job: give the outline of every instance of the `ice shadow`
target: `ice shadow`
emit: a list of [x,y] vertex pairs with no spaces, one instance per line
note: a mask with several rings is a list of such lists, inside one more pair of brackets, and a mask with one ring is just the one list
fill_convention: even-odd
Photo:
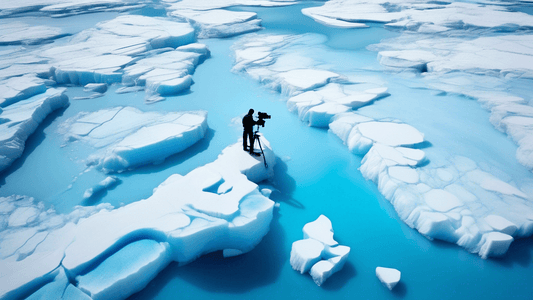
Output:
[[521,266],[525,268],[533,266],[533,236],[529,236],[531,237],[517,239],[511,244],[506,254],[501,257],[491,258],[489,259],[500,265],[508,268],[512,268],[515,264]]
[[228,258],[224,258],[221,250],[203,256],[191,263],[181,267],[175,261],[168,266],[143,290],[133,295],[128,299],[153,299],[165,288],[171,288],[178,292],[184,288],[178,285],[170,287],[171,282],[177,279],[188,283],[210,292],[216,293],[239,294],[245,293],[253,289],[273,283],[277,280],[288,257],[281,245],[285,245],[285,233],[279,222],[279,215],[275,212],[270,226],[270,230],[260,243],[251,251],[239,256]]
[[25,143],[24,151],[21,156],[14,161],[11,165],[0,173],[0,187],[6,184],[6,180],[4,179],[22,167],[27,158],[31,155],[38,146],[42,144],[46,137],[44,130],[56,120],[57,118],[62,116],[68,106],[67,107],[61,108],[51,113],[39,124],[34,133],[29,136]]
[[341,270],[334,274],[327,280],[323,283],[321,287],[325,290],[332,291],[336,291],[341,289],[347,284],[349,280],[357,276],[357,272],[355,268],[351,262],[347,261]]
[[287,172],[288,168],[286,163],[278,157],[276,157],[276,164],[274,168],[274,179],[270,182],[275,189],[270,196],[270,199],[278,203],[282,202],[299,209],[304,209],[305,207],[302,203],[293,198],[292,195],[296,187],[296,182]]
[[407,286],[404,282],[400,281],[391,291],[394,296],[398,298],[404,298],[407,294]]

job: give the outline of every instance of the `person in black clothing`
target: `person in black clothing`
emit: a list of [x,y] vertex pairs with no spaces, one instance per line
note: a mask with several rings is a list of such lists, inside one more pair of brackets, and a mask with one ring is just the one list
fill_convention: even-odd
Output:
[[[242,120],[243,128],[243,150],[245,151],[249,151],[250,155],[254,153],[254,135],[253,126],[257,124],[256,123],[253,118],[254,110],[250,109],[247,115],[244,116]],[[249,150],[248,147],[248,141],[249,139],[250,145]]]

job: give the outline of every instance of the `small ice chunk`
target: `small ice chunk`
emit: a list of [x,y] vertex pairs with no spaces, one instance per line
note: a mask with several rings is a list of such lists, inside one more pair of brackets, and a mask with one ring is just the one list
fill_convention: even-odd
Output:
[[479,251],[479,255],[483,258],[493,257],[500,256],[506,253],[510,245],[514,240],[512,236],[499,232],[490,232],[483,235],[481,243],[481,247]]
[[331,222],[325,215],[321,215],[314,221],[306,224],[303,228],[304,238],[309,238],[317,240],[326,245],[330,246],[334,246],[338,244],[333,238],[333,231]]
[[512,236],[516,231],[518,229],[516,225],[508,220],[500,216],[496,215],[488,215],[484,220],[495,230]]
[[114,176],[108,176],[103,180],[99,183],[93,187],[86,190],[83,196],[84,199],[87,199],[93,196],[94,194],[109,188],[117,184],[119,180],[119,179]]
[[322,260],[313,265],[311,269],[310,274],[317,285],[320,286],[333,274],[333,270],[335,266],[333,263],[328,260]]
[[105,93],[107,90],[107,84],[105,83],[91,83],[84,86],[84,91],[88,92]]
[[324,250],[324,244],[314,239],[308,238],[301,240],[295,241],[292,245],[290,256],[290,263],[293,269],[301,273],[302,274],[309,271],[314,264],[318,262],[321,258]]
[[377,267],[376,270],[376,275],[381,282],[390,290],[392,290],[397,284],[400,280],[401,276],[401,272],[397,269],[381,267]]
[[262,190],[261,188],[261,193],[266,197],[268,198],[268,196],[269,198],[272,192],[272,190],[267,188],[263,188]]

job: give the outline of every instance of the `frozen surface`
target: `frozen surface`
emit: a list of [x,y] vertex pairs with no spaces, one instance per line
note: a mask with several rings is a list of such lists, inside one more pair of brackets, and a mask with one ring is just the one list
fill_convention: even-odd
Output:
[[[90,207],[77,207],[69,215],[58,215],[52,210],[44,210],[43,204],[36,204],[32,198],[16,196],[0,199],[2,210],[0,217],[11,216],[1,233],[0,296],[8,298],[24,297],[26,291],[41,288],[52,291],[61,280],[56,270],[76,279],[74,289],[81,290],[95,299],[122,299],[143,288],[164,267],[172,260],[184,265],[205,253],[228,249],[232,254],[245,253],[254,248],[268,231],[272,216],[273,202],[262,195],[257,186],[244,175],[251,170],[253,175],[260,180],[271,178],[259,158],[251,157],[238,144],[225,149],[216,161],[194,170],[184,176],[174,174],[158,186],[151,197],[116,209],[107,204]],[[267,151],[266,159],[271,166],[275,166],[275,158],[266,140],[262,138],[263,144]],[[61,298],[61,294],[49,294],[50,298]]]
[[8,167],[18,158],[22,155],[25,145],[26,140],[37,128],[40,123],[50,114],[54,111],[60,108],[66,107],[69,103],[68,97],[64,93],[64,89],[52,89],[47,89],[45,93],[34,96],[26,100],[20,101],[5,108],[0,113],[0,172]]
[[[122,83],[127,86],[145,86],[147,102],[163,100],[165,96],[175,95],[187,90],[193,84],[192,75],[197,65],[210,55],[206,47],[180,47],[194,43],[196,39],[193,27],[187,23],[137,15],[122,15],[114,19],[98,23],[94,28],[84,30],[72,36],[66,42],[44,45],[38,49],[28,48],[6,53],[5,67],[0,68],[0,77],[9,80],[0,82],[0,90],[5,91],[0,100],[0,105],[4,106],[17,101],[31,93],[43,92],[44,81],[33,78],[31,74],[36,73],[41,77],[53,79],[57,84],[73,84],[77,85]],[[88,98],[100,96],[105,90],[103,85],[87,87],[97,93]],[[32,33],[35,39],[39,38],[58,39],[61,35],[42,36],[39,32]],[[108,1],[99,5],[115,5],[118,1]],[[29,38],[20,33],[20,38]],[[21,75],[27,75],[20,78],[13,78]]]
[[90,113],[81,113],[62,124],[62,129],[68,142],[79,140],[86,142],[95,148],[95,152],[87,160],[87,165],[95,165],[104,172],[120,172],[151,163],[159,163],[163,161],[169,156],[181,152],[203,138],[207,129],[207,112],[172,112],[168,113],[148,112],[144,113],[134,107],[117,107]]
[[[505,252],[504,243],[492,243],[492,233],[497,232],[514,237],[526,237],[531,235],[533,206],[528,193],[529,181],[524,182],[517,176],[512,168],[505,170],[490,167],[492,160],[476,162],[464,156],[465,152],[451,146],[452,135],[460,134],[460,124],[453,124],[454,132],[443,138],[446,133],[431,131],[432,139],[427,139],[422,127],[415,127],[394,116],[404,114],[411,120],[432,127],[432,121],[420,122],[420,118],[413,118],[409,108],[402,111],[387,110],[388,116],[371,107],[387,101],[374,102],[390,95],[387,88],[371,77],[358,77],[339,64],[335,67],[320,58],[323,37],[311,34],[295,35],[265,35],[246,36],[234,45],[235,61],[233,71],[243,73],[288,97],[287,106],[290,111],[296,112],[301,120],[312,126],[327,127],[342,140],[351,152],[364,157],[360,169],[364,177],[375,182],[383,195],[393,204],[401,219],[430,239],[439,239],[455,243],[483,257],[498,256]],[[431,28],[446,26],[456,34],[452,37],[417,32],[405,33],[394,39],[386,40],[370,49],[379,51],[380,64],[392,67],[391,71],[403,71],[408,83],[415,81],[405,69],[417,75],[423,72],[422,83],[412,84],[416,88],[431,88],[458,93],[478,99],[487,107],[492,109],[491,121],[500,130],[507,132],[518,143],[517,160],[526,166],[531,153],[530,144],[531,111],[523,98],[506,93],[509,89],[503,79],[489,79],[484,89],[477,89],[481,81],[491,75],[529,78],[530,46],[520,44],[518,36],[527,42],[529,35],[496,34],[513,23],[521,29],[528,28],[531,16],[523,14],[514,14],[496,6],[483,7],[476,4],[427,4],[419,14],[419,3],[408,3],[392,6],[386,3],[364,3],[357,1],[329,1],[322,7],[305,9],[303,13],[351,22],[368,21],[390,23],[416,17],[420,24],[432,25],[422,14],[434,15],[438,10],[454,20],[457,11],[464,24],[459,21],[448,22],[440,17],[434,19],[440,22]],[[489,36],[466,36],[464,28],[489,29]],[[495,17],[492,21],[477,17],[477,7],[484,11],[482,15],[487,16],[489,9]],[[468,77],[453,78],[451,71],[469,73]],[[424,148],[433,148],[433,141],[439,147],[428,156]],[[496,83],[501,93],[490,93]],[[300,74],[296,81],[286,74]],[[380,118],[369,118],[376,113]],[[409,31],[412,27],[400,28]],[[471,55],[480,55],[476,60]],[[506,239],[508,245],[513,239]],[[475,88],[468,87],[474,82]]]
[[397,284],[400,280],[401,276],[401,272],[397,269],[381,267],[377,267],[376,270],[376,275],[378,278],[382,283],[384,285],[390,290],[392,290]]
[[[397,126],[402,124],[387,122],[376,122],[367,118],[351,113],[338,116],[330,126],[331,131],[341,138],[351,150],[364,156],[360,169],[364,177],[377,183],[378,188],[385,197],[391,201],[399,215],[406,223],[428,237],[453,242],[483,257],[503,255],[515,236],[528,236],[532,234],[533,206],[526,195],[515,187],[481,170],[475,162],[465,157],[454,157],[445,166],[434,168],[422,166],[426,158],[423,150],[405,147],[423,142],[423,135],[410,126],[406,126],[404,130],[380,130],[381,139],[373,139],[361,133],[360,125],[365,124],[370,128],[378,124],[390,126]],[[388,137],[395,139],[407,139],[400,143],[383,143],[389,141]]]
[[331,221],[323,215],[320,215],[318,219],[305,225],[303,229],[303,240],[299,240],[293,243],[290,256],[290,263],[293,269],[302,273],[309,272],[315,283],[320,286],[333,274],[342,269],[350,251],[350,247],[339,245],[333,238],[333,231]]
[[237,12],[220,9],[214,9],[212,10],[176,10],[171,13],[171,15],[183,20],[190,22],[199,31],[198,38],[229,37],[249,32],[257,31],[261,29],[260,22],[255,13],[249,12]]
[[252,35],[242,39],[234,45],[235,57],[234,72],[242,71],[271,88],[289,97],[287,104],[288,109],[298,113],[300,119],[313,127],[327,127],[334,116],[346,112],[371,104],[375,101],[389,95],[386,88],[376,84],[360,82],[327,69],[319,60],[307,56],[308,47],[322,48],[323,36],[311,34],[299,35],[301,36],[279,35]]
[[38,44],[48,40],[56,39],[65,35],[60,28],[51,27],[47,26],[31,26],[27,24],[20,22],[15,21],[7,24],[2,24],[2,27],[0,29],[0,45],[32,44]]

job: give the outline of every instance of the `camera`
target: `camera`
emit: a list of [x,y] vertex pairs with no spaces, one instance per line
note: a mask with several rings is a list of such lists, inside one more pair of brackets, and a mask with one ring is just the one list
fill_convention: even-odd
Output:
[[268,113],[262,112],[258,112],[258,121],[256,121],[256,124],[261,126],[264,127],[265,121],[265,119],[271,119],[271,115],[266,114]]

